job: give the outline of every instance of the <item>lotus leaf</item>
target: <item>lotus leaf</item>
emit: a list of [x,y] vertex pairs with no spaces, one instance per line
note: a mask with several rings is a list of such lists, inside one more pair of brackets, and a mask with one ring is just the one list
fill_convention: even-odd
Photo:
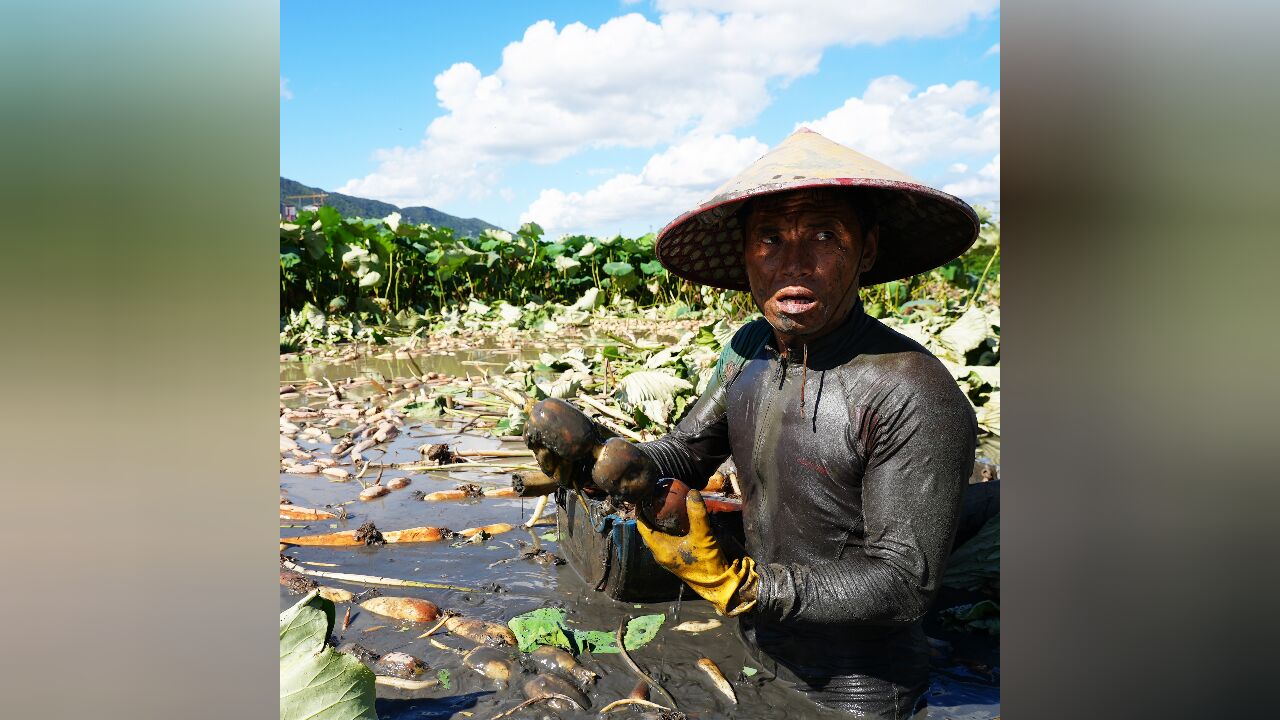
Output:
[[[508,625],[516,636],[520,651],[530,652],[539,645],[553,645],[576,653],[585,650],[595,653],[618,653],[615,637],[612,632],[600,630],[574,630],[567,627],[565,611],[557,608],[540,608],[508,620]],[[623,641],[626,649],[633,650],[643,646],[654,638],[666,618],[663,614],[651,614],[635,617],[628,622]]]
[[973,307],[966,311],[955,321],[940,333],[940,338],[949,346],[962,356],[982,344],[990,334],[991,326],[986,314],[979,308]]
[[677,392],[692,389],[692,384],[665,370],[643,370],[631,373],[620,380],[617,396],[623,403],[634,404],[648,400],[672,400]]
[[292,607],[280,614],[280,720],[376,720],[374,674],[354,657],[337,652],[325,643],[334,626],[336,612],[334,603],[319,596],[318,590],[313,590]]
[[558,255],[553,259],[553,264],[558,271],[565,272],[580,267],[582,263],[565,255]]
[[652,275],[661,273],[665,273],[665,268],[656,260],[641,263],[640,268],[645,275]]
[[523,317],[523,311],[518,308],[504,302],[499,305],[499,317],[502,323],[507,326],[514,326],[519,325]]

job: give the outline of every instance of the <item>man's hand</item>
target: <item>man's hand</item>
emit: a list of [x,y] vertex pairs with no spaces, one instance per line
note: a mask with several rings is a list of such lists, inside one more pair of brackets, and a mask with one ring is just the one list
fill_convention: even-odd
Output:
[[658,563],[680,578],[724,615],[736,616],[755,606],[758,578],[753,560],[749,557],[729,562],[712,534],[706,507],[698,490],[690,490],[685,500],[690,530],[683,536],[668,535],[652,527],[638,513],[637,526],[642,538]]

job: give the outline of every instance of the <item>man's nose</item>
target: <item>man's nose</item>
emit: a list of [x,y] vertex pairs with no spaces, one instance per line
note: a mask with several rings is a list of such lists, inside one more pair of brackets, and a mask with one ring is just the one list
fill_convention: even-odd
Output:
[[779,259],[781,274],[790,277],[800,277],[809,275],[813,272],[815,265],[815,257],[807,243],[796,241],[783,242],[782,254]]

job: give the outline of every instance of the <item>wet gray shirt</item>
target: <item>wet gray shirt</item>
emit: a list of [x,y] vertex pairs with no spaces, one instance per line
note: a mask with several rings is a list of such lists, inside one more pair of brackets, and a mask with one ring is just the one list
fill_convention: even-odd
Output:
[[739,329],[707,390],[671,434],[641,447],[663,472],[698,488],[730,453],[739,471],[747,554],[755,560],[760,578],[757,606],[741,620],[747,642],[822,704],[887,717],[907,717],[927,686],[927,649],[919,623],[937,592],[956,528],[962,494],[974,463],[976,424],[972,407],[944,366],[923,347],[865,314],[859,304],[837,330],[804,346],[779,354],[764,319]]

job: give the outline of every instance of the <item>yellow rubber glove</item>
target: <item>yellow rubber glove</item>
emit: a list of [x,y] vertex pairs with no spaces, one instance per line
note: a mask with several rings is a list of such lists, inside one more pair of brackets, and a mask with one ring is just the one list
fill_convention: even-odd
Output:
[[754,561],[749,557],[729,562],[712,533],[705,504],[698,490],[690,490],[686,498],[690,530],[685,536],[669,535],[650,526],[641,516],[637,516],[637,526],[642,538],[659,564],[680,578],[702,597],[710,602],[722,615],[735,616],[747,611],[756,605],[756,590],[758,579]]

